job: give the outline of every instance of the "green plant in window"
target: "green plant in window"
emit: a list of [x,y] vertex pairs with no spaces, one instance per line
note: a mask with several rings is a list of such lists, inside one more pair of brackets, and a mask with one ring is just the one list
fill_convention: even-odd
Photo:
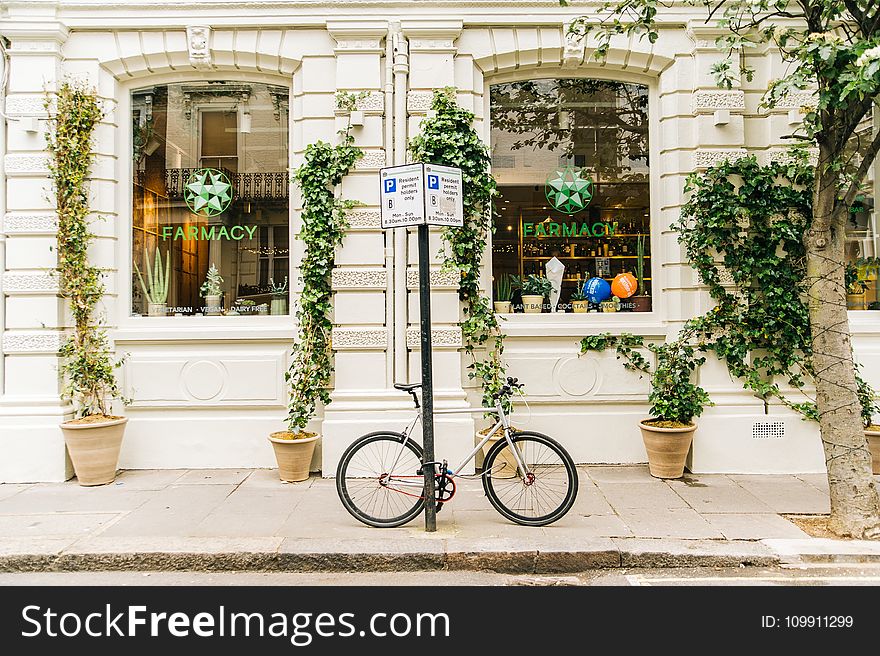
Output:
[[495,300],[499,302],[509,302],[512,296],[514,287],[513,282],[513,277],[511,274],[503,273],[497,277],[495,284]]
[[588,299],[584,291],[584,285],[586,284],[586,280],[579,278],[575,284],[575,288],[572,292],[570,296],[570,301],[584,301]]
[[96,316],[96,308],[105,291],[101,270],[89,262],[88,249],[94,238],[89,225],[89,192],[88,179],[93,160],[92,137],[103,113],[94,90],[64,81],[55,95],[55,104],[47,97],[45,106],[50,115],[46,141],[50,157],[49,166],[58,220],[57,241],[57,275],[61,294],[69,303],[73,321],[73,331],[60,348],[63,395],[73,403],[77,417],[110,414],[112,399],[121,399],[114,371],[122,363],[113,357],[107,334],[101,327],[102,320]]
[[548,297],[552,291],[552,284],[547,277],[533,274],[529,274],[523,282],[522,290],[524,295],[533,295],[537,296]]
[[[348,224],[345,213],[357,202],[342,199],[336,195],[337,188],[363,153],[355,144],[349,125],[339,132],[340,141],[336,146],[320,141],[307,145],[304,155],[304,163],[295,171],[294,178],[300,188],[303,200],[302,219],[303,225],[298,237],[304,242],[305,248],[300,266],[302,286],[297,313],[298,332],[293,348],[290,368],[284,376],[289,388],[288,427],[292,434],[302,435],[314,415],[317,403],[330,404],[329,384],[333,369],[331,337],[332,325],[330,317],[332,302],[331,272],[334,266],[336,249],[341,244]],[[337,94],[337,107],[349,112],[356,106],[358,96],[351,94]],[[283,294],[288,286],[286,281],[280,286],[272,285],[273,293]]]
[[224,281],[215,265],[212,263],[207,272],[205,281],[200,289],[201,296],[205,298],[209,296],[218,296],[222,294],[222,285]]
[[494,396],[504,385],[506,368],[502,358],[504,336],[490,300],[483,292],[480,278],[483,253],[490,233],[494,231],[492,220],[492,202],[497,193],[495,181],[489,173],[490,157],[487,147],[473,126],[474,114],[457,105],[455,88],[435,89],[431,107],[435,115],[422,121],[420,134],[411,141],[409,148],[413,161],[461,168],[463,177],[464,226],[459,228],[443,228],[441,235],[449,254],[443,256],[446,269],[459,273],[459,297],[463,304],[464,319],[460,323],[464,350],[473,359],[469,367],[469,377],[481,383],[483,405],[492,408]]
[[636,240],[636,254],[635,273],[637,280],[637,290],[640,295],[646,295],[646,291],[644,283],[645,249],[646,236],[642,234],[638,234]]
[[134,264],[144,295],[150,304],[165,304],[168,296],[171,256],[170,251],[166,257],[163,271],[163,262],[160,250],[156,248],[154,259],[154,266],[150,265],[150,260],[145,249],[144,260],[147,271],[146,282],[138,266]]

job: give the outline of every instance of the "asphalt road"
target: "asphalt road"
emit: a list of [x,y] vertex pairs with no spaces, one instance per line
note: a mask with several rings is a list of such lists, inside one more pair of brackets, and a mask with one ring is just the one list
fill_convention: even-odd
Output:
[[206,586],[299,586],[318,585],[337,586],[408,585],[529,586],[570,585],[587,586],[652,586],[663,585],[680,586],[711,585],[715,586],[784,585],[818,586],[845,585],[880,586],[880,564],[862,565],[789,566],[770,568],[696,568],[595,570],[574,575],[512,575],[483,572],[452,571],[448,572],[349,573],[167,572],[118,572],[0,573],[0,586],[20,585],[123,586],[141,585]]

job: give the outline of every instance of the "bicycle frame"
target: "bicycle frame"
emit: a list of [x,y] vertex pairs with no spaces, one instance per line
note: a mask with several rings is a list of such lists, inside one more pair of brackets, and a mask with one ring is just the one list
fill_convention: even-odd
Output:
[[[515,443],[511,440],[509,419],[503,408],[500,399],[495,408],[499,418],[492,428],[457,467],[449,470],[445,474],[455,477],[476,455],[492,438],[502,428],[504,436],[520,470],[527,475],[531,473],[523,457]],[[422,419],[422,412],[416,412],[416,416],[404,430],[400,450],[394,460],[394,466],[398,462],[405,449],[405,441]],[[434,415],[445,414],[474,414],[487,412],[485,408],[464,408],[460,409],[444,409],[435,411]],[[422,487],[424,483],[398,481],[398,484],[414,487]]]

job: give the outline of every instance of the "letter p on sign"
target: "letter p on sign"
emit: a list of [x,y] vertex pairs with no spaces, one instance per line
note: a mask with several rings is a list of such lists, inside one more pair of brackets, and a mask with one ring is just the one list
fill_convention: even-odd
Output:
[[391,193],[396,192],[396,178],[388,178],[384,180],[385,190],[384,188],[385,193]]

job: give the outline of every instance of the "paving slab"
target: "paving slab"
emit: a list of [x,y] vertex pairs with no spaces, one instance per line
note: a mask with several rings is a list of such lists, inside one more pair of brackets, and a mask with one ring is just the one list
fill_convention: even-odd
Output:
[[691,508],[668,508],[658,509],[619,509],[619,515],[622,520],[630,529],[636,537],[645,538],[672,538],[705,539],[724,538],[721,532],[709,524],[701,515]]
[[777,513],[806,514],[826,514],[830,512],[830,504],[828,494],[794,476],[766,475],[730,475],[733,479]]
[[725,538],[733,540],[756,540],[768,538],[808,538],[810,537],[793,523],[774,513],[756,514],[748,514],[726,513],[721,514],[703,513],[703,517],[712,527],[721,532]]
[[146,490],[127,490],[116,486],[82,487],[74,483],[36,485],[0,501],[0,515],[61,512],[77,512],[81,513],[130,511],[138,508],[154,498],[154,492]]
[[172,470],[126,470],[120,471],[117,475],[114,485],[129,490],[159,490],[173,484],[188,472],[186,470],[178,469]]
[[240,485],[250,474],[252,470],[246,469],[205,469],[201,470],[189,470],[174,482],[178,485],[193,485],[197,484],[210,485]]
[[0,500],[2,500],[12,496],[33,486],[29,484],[0,484]]
[[597,487],[611,506],[618,512],[623,509],[666,509],[675,508],[688,509],[689,505],[665,483],[659,481],[653,482],[623,482],[605,483],[597,480]]
[[612,465],[592,465],[584,468],[589,476],[590,479],[598,483],[639,482],[643,482],[660,481],[651,477],[647,465],[618,466]]
[[725,477],[716,477],[716,479],[704,483],[691,480],[687,482],[669,481],[670,487],[695,510],[699,512],[724,513],[766,513],[773,512],[769,506],[739,485]]
[[88,514],[67,513],[47,514],[9,515],[0,516],[0,535],[12,537],[41,537],[50,536],[61,537],[70,536],[79,537],[93,532],[115,519],[118,515],[114,513]]
[[761,542],[776,553],[782,562],[793,563],[866,563],[880,562],[880,542],[876,541],[856,540],[840,540],[824,538],[808,538],[804,539],[766,539]]

